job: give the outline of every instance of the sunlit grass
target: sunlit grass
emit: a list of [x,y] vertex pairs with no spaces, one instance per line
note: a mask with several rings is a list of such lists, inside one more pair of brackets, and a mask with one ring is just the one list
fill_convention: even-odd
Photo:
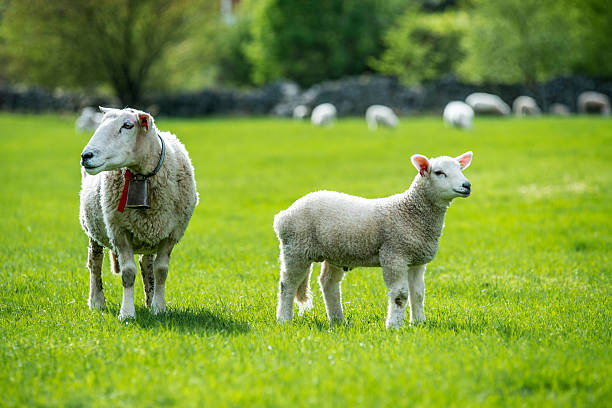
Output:
[[[90,135],[74,133],[73,117],[0,115],[2,158],[0,162],[0,357],[0,405],[9,406],[325,406],[468,406],[485,405],[606,406],[612,398],[611,367],[612,291],[612,121],[598,118],[478,119],[471,133],[444,128],[438,118],[405,118],[396,131],[369,132],[363,120],[345,118],[330,129],[312,128],[308,123],[270,119],[157,120],[159,128],[175,132],[189,149],[195,168],[200,201],[184,238],[173,253],[167,285],[168,315],[153,318],[144,306],[141,281],[137,279],[137,318],[125,324],[116,320],[121,300],[121,280],[111,274],[106,259],[103,274],[109,312],[90,312],[88,306],[87,238],[78,224],[79,155]],[[386,291],[380,270],[360,268],[348,273],[343,285],[346,325],[329,327],[314,272],[315,308],[286,327],[279,327],[274,320],[278,274],[278,244],[272,229],[273,215],[307,192],[320,189],[336,190],[367,197],[379,197],[406,190],[415,174],[409,159],[412,154],[456,155],[473,149],[474,161],[465,173],[472,183],[473,196],[457,200],[449,210],[438,254],[426,272],[426,326],[391,332],[385,331]]]

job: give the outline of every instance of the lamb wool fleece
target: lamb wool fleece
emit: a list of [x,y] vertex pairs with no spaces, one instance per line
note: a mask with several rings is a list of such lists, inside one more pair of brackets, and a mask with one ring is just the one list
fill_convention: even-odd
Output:
[[413,155],[411,160],[419,172],[406,192],[385,198],[367,199],[338,192],[322,191],[311,193],[299,199],[288,208],[275,216],[274,229],[280,242],[280,271],[277,319],[280,323],[289,322],[293,316],[293,302],[295,297],[301,312],[311,307],[311,298],[309,285],[313,262],[324,262],[319,280],[330,322],[343,322],[340,286],[345,271],[357,266],[374,267],[381,266],[388,291],[389,300],[386,326],[395,329],[403,324],[405,307],[410,299],[411,324],[423,322],[424,276],[426,265],[435,257],[444,225],[445,214],[453,198],[470,196],[471,186],[461,171],[471,163],[472,151],[455,158],[445,156],[429,160],[423,155]]

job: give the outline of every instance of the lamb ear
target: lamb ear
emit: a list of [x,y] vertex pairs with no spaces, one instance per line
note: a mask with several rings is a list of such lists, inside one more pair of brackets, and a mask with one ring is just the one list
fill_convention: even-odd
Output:
[[139,114],[138,115],[138,119],[140,126],[146,131],[144,132],[148,132],[150,126],[151,120],[151,116],[145,113],[141,113]]
[[471,163],[473,156],[472,150],[467,152],[455,158],[460,164],[461,171],[467,168]]
[[411,160],[416,169],[418,170],[420,175],[424,177],[425,176],[425,172],[430,170],[430,165],[429,161],[426,156],[416,154],[411,157]]

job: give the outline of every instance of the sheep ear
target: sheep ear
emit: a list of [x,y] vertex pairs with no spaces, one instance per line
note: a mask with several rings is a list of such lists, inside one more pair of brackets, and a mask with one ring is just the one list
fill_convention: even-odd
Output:
[[461,171],[467,168],[471,163],[473,156],[472,150],[467,152],[455,158],[460,164]]
[[108,113],[115,110],[116,109],[110,108],[99,106],[99,110],[104,114]]
[[144,132],[148,132],[151,119],[150,115],[146,114],[138,114],[138,119],[140,126],[146,131]]
[[430,165],[429,161],[426,156],[416,154],[411,157],[411,160],[416,169],[418,170],[420,175],[424,177],[425,176],[425,172],[430,170]]

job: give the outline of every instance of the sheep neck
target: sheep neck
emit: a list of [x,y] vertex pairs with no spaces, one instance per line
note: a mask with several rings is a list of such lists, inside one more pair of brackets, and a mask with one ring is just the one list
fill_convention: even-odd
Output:
[[400,202],[400,210],[411,229],[418,231],[423,235],[423,239],[433,239],[438,240],[442,233],[446,211],[450,205],[450,202],[440,202],[436,200],[429,190],[431,188],[427,180],[419,175],[417,175],[411,186],[403,195]]
[[130,166],[129,169],[133,174],[143,176],[148,178],[154,175],[159,168],[157,167],[164,161],[164,148],[163,141],[157,131],[157,129],[153,129],[157,137],[152,138],[145,134],[139,139],[137,144],[138,148],[136,155],[139,159],[136,165]]

